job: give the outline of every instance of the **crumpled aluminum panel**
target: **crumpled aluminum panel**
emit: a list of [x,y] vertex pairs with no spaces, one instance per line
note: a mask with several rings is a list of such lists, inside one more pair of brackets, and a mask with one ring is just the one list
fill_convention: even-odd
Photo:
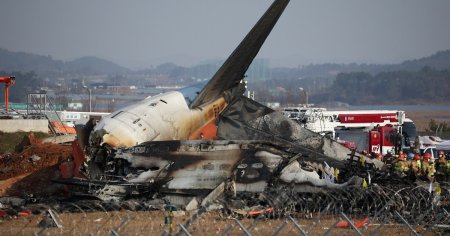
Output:
[[[293,147],[302,150],[303,153],[308,155],[316,161],[331,161],[332,163],[328,162],[329,165],[339,165],[338,163],[348,159],[352,151],[335,141],[325,136],[320,135],[302,127],[297,123],[282,115],[281,112],[276,112],[255,101],[249,99],[244,96],[231,102],[221,114],[218,120],[218,136],[223,139],[246,140],[255,140],[276,141]],[[382,168],[384,164],[376,159],[372,160],[367,159],[367,162],[374,163],[376,167]]]

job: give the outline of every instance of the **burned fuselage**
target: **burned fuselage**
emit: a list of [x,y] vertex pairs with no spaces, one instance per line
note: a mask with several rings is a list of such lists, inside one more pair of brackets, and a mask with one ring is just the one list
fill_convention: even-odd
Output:
[[[307,156],[303,156],[294,150],[279,143],[259,141],[225,140],[191,140],[189,141],[156,141],[148,142],[129,148],[120,148],[112,156],[111,154],[103,167],[104,173],[94,177],[105,182],[119,180],[122,185],[127,185],[129,188],[121,188],[120,196],[131,195],[136,186],[145,186],[159,194],[187,194],[200,195],[208,193],[224,182],[232,182],[236,192],[263,192],[270,183],[276,182],[280,184],[292,184],[300,191],[316,191],[325,188],[337,188],[352,184],[361,184],[357,181],[353,180],[347,183],[335,183],[338,168],[329,167],[322,163],[318,163]],[[111,191],[110,195],[118,194]]]

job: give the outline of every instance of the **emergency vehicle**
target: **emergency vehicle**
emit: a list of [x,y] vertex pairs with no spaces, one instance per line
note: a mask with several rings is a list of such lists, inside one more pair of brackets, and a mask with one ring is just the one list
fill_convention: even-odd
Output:
[[306,128],[312,131],[323,135],[327,135],[341,142],[344,140],[348,142],[354,142],[358,151],[366,150],[369,152],[385,154],[388,152],[394,153],[403,148],[407,148],[411,146],[416,136],[416,130],[415,125],[411,119],[405,117],[405,112],[398,110],[351,110],[329,111],[324,108],[314,108],[308,107],[300,108],[290,107],[283,110],[284,115],[296,121]]

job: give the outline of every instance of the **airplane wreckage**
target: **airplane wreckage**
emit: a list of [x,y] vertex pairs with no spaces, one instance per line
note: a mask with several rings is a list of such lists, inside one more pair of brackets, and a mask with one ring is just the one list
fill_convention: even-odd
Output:
[[232,195],[265,193],[280,196],[287,191],[278,190],[283,188],[295,193],[326,193],[348,188],[361,189],[365,178],[375,178],[377,171],[384,169],[384,163],[375,159],[367,159],[364,167],[358,166],[358,154],[330,139],[303,128],[280,113],[244,96],[245,86],[243,79],[248,68],[290,0],[275,0],[266,12],[211,79],[203,86],[193,86],[147,98],[138,103],[119,110],[102,119],[95,125],[91,122],[77,127],[78,141],[83,152],[84,161],[80,171],[85,178],[69,178],[58,182],[85,188],[85,192],[103,200],[121,200],[130,198],[167,199],[170,203],[185,206],[192,198],[203,199],[203,205],[220,195]]

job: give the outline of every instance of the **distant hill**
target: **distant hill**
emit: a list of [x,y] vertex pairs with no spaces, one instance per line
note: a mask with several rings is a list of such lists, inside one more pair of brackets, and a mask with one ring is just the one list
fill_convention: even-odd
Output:
[[[285,104],[297,104],[305,101],[305,95],[299,91],[300,87],[308,92],[310,102],[318,104],[322,103],[339,102],[351,104],[447,104],[450,99],[450,49],[436,53],[430,56],[397,64],[376,65],[372,64],[332,64],[334,63],[303,66],[295,68],[271,68],[271,79],[266,81],[249,82],[249,87],[261,98],[271,101],[279,101]],[[283,88],[279,90],[273,88]]]
[[65,68],[67,72],[87,74],[123,74],[129,72],[130,70],[124,67],[118,65],[110,61],[103,59],[95,57],[89,56],[91,57],[84,57],[65,63]]
[[450,70],[450,50],[446,50],[444,51],[440,51],[428,57],[426,57],[414,60],[409,60],[404,62],[399,65],[398,66],[397,70],[419,70],[424,67],[429,67],[440,70],[446,70],[444,69]]
[[94,57],[83,57],[72,61],[66,62],[54,59],[50,56],[43,56],[30,53],[16,52],[12,52],[4,49],[0,49],[0,71],[13,71],[28,72],[33,71],[38,74],[47,76],[57,74],[83,74],[92,75],[115,74],[123,74],[129,72],[129,69],[118,65],[110,61]]
[[29,53],[17,52],[12,52],[4,49],[0,49],[0,71],[19,71],[23,72],[34,71],[38,73],[41,72],[57,73],[62,71],[64,66],[64,62],[57,60],[52,59],[51,56],[43,56]]
[[340,73],[357,72],[366,72],[374,75],[381,72],[394,71],[418,71],[425,67],[429,67],[433,69],[441,70],[450,69],[450,50],[444,50],[436,53],[430,56],[418,59],[405,61],[399,64],[359,64],[355,63],[343,64],[332,63],[316,64],[312,64],[295,68],[272,68],[272,79],[289,79],[319,77],[334,77]]
[[[17,52],[12,52],[4,49],[0,49],[0,70],[5,71],[15,71],[26,72],[33,71],[42,76],[49,77],[53,75],[68,74],[95,75],[113,75],[131,73],[139,74],[141,73],[155,75],[169,79],[175,83],[178,81],[209,78],[213,75],[220,65],[214,64],[206,64],[189,67],[184,67],[171,63],[162,64],[156,67],[139,71],[133,71],[107,60],[96,57],[84,57],[71,61],[66,62],[54,59],[50,56],[43,56],[29,53]],[[424,67],[428,67],[439,70],[450,69],[450,50],[444,50],[436,53],[430,56],[413,60],[409,60],[399,64],[359,64],[355,63],[343,64],[332,63],[314,64],[292,68],[268,68],[268,74],[266,78],[274,80],[309,78],[335,78],[339,73],[360,72],[365,72],[374,75],[382,72],[393,71],[419,71]]]

